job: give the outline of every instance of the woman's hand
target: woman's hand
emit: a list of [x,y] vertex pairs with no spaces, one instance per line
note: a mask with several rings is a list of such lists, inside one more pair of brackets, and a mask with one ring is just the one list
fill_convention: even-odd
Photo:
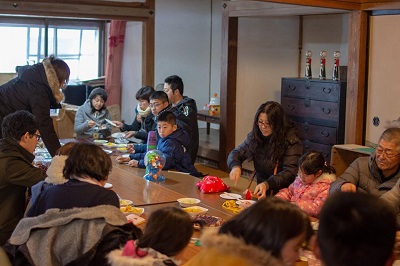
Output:
[[115,159],[116,161],[116,162],[121,164],[127,162],[131,161],[130,160],[130,158],[128,157],[119,156]]
[[239,179],[240,179],[241,175],[242,172],[240,167],[238,166],[234,166],[236,167],[233,167],[229,175],[230,180],[234,181],[234,183],[236,186]]
[[128,162],[128,166],[134,167],[138,167],[138,161],[136,160],[131,160]]
[[136,117],[136,120],[140,123],[142,123],[142,119],[140,114],[139,113]]
[[259,199],[265,198],[266,197],[266,193],[269,188],[269,186],[267,182],[263,182],[259,184],[255,187],[254,193],[258,198]]
[[137,133],[134,131],[129,131],[125,133],[125,138],[129,138],[135,135]]
[[96,122],[92,120],[88,120],[87,123],[89,127],[90,128],[91,128],[96,125]]
[[116,126],[118,128],[122,128],[123,127],[123,123],[119,121],[112,121]]

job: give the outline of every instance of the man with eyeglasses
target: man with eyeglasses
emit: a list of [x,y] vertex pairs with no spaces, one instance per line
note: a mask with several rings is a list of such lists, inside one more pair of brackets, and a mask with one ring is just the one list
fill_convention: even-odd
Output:
[[331,184],[330,193],[337,191],[350,192],[363,191],[377,196],[381,196],[395,186],[400,177],[400,128],[387,128],[382,134],[374,153],[367,157],[363,157],[357,158],[339,178]]
[[26,193],[28,188],[45,179],[46,175],[44,171],[33,166],[32,163],[35,157],[33,154],[40,136],[38,130],[39,122],[29,111],[19,110],[4,117],[1,127],[3,137],[0,141],[0,236],[0,246],[3,246],[8,239],[18,223],[23,218],[26,207]]

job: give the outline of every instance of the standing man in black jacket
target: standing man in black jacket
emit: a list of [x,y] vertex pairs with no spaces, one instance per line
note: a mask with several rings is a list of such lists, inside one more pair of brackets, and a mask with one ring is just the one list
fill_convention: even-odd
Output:
[[164,82],[164,92],[167,93],[169,101],[173,107],[170,111],[174,113],[177,118],[177,124],[183,128],[189,135],[190,139],[189,149],[188,151],[190,155],[192,164],[194,164],[196,159],[199,146],[199,135],[197,119],[197,108],[195,100],[183,95],[184,89],[184,85],[182,80],[178,75],[173,75],[166,78]]
[[44,60],[40,63],[34,65],[21,67],[18,72],[18,76],[0,87],[0,124],[5,116],[18,110],[25,110],[30,112],[36,117],[39,122],[39,131],[50,154],[54,156],[56,152],[61,146],[55,131],[50,113],[50,109],[59,109],[61,100],[63,100],[63,94],[59,88],[65,88],[69,80],[70,70],[68,66],[63,60],[56,58],[52,55]]

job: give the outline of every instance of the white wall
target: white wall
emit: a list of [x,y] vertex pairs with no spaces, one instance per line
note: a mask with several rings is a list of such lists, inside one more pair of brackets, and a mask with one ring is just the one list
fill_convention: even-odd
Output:
[[[181,76],[185,85],[184,94],[196,100],[198,109],[202,109],[204,105],[209,102],[210,96],[215,92],[219,94],[220,79],[221,43],[221,0],[156,0],[155,27],[155,86],[163,81],[167,76],[175,74]],[[135,94],[142,84],[141,75],[141,55],[142,22],[128,22],[124,49],[122,105],[122,118],[129,123],[133,120],[136,103]],[[200,123],[200,127],[205,127],[205,123]]]
[[348,14],[335,14],[333,15],[326,15],[304,16],[303,19],[303,48],[301,52],[301,69],[300,76],[304,78],[305,70],[305,54],[307,50],[312,50],[312,74],[313,78],[318,78],[319,74],[320,58],[319,54],[321,50],[325,50],[327,52],[326,61],[326,78],[331,80],[334,62],[333,59],[333,55],[334,51],[341,51],[340,65],[347,66],[348,64],[348,40],[349,18]]
[[124,121],[129,124],[132,123],[135,116],[135,110],[137,103],[135,96],[137,91],[142,87],[142,36],[142,22],[127,22],[124,46],[124,53],[122,67],[122,83],[121,116]]
[[333,52],[337,50],[341,51],[340,65],[347,65],[348,51],[348,14],[308,16],[303,17],[303,33],[302,50],[300,50],[299,39],[299,24],[301,19],[297,16],[257,18],[239,18],[238,65],[236,111],[236,145],[240,144],[251,130],[255,113],[260,104],[268,100],[280,101],[282,77],[298,77],[298,69],[299,53],[301,53],[300,77],[304,76],[305,50],[311,50],[313,54],[312,69],[314,77],[318,77],[319,69],[319,53],[322,49],[327,51],[326,66],[327,78],[332,78],[333,60]]
[[251,131],[254,115],[260,104],[268,100],[280,102],[281,78],[285,76],[297,76],[298,48],[298,31],[299,17],[269,17],[267,18],[239,18],[238,49],[237,93],[236,106],[236,145],[240,144],[245,138],[247,133]]
[[[400,55],[399,51],[400,43],[400,15],[387,15],[385,16],[371,16],[370,23],[371,28],[370,35],[368,82],[368,93],[366,123],[366,144],[376,144],[380,136],[385,129],[390,126],[392,120],[400,119],[400,108],[399,101],[400,91],[398,83]],[[381,123],[377,126],[373,126],[373,118],[378,117]],[[395,125],[399,126],[400,122]]]

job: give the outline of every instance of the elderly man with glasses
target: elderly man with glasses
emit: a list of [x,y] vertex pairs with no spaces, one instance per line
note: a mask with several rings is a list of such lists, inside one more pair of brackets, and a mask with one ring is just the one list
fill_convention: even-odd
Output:
[[349,192],[363,191],[378,196],[380,196],[392,189],[394,187],[400,176],[400,128],[387,128],[382,134],[374,153],[367,157],[361,157],[356,159],[341,176],[331,184],[330,193],[338,191]]

